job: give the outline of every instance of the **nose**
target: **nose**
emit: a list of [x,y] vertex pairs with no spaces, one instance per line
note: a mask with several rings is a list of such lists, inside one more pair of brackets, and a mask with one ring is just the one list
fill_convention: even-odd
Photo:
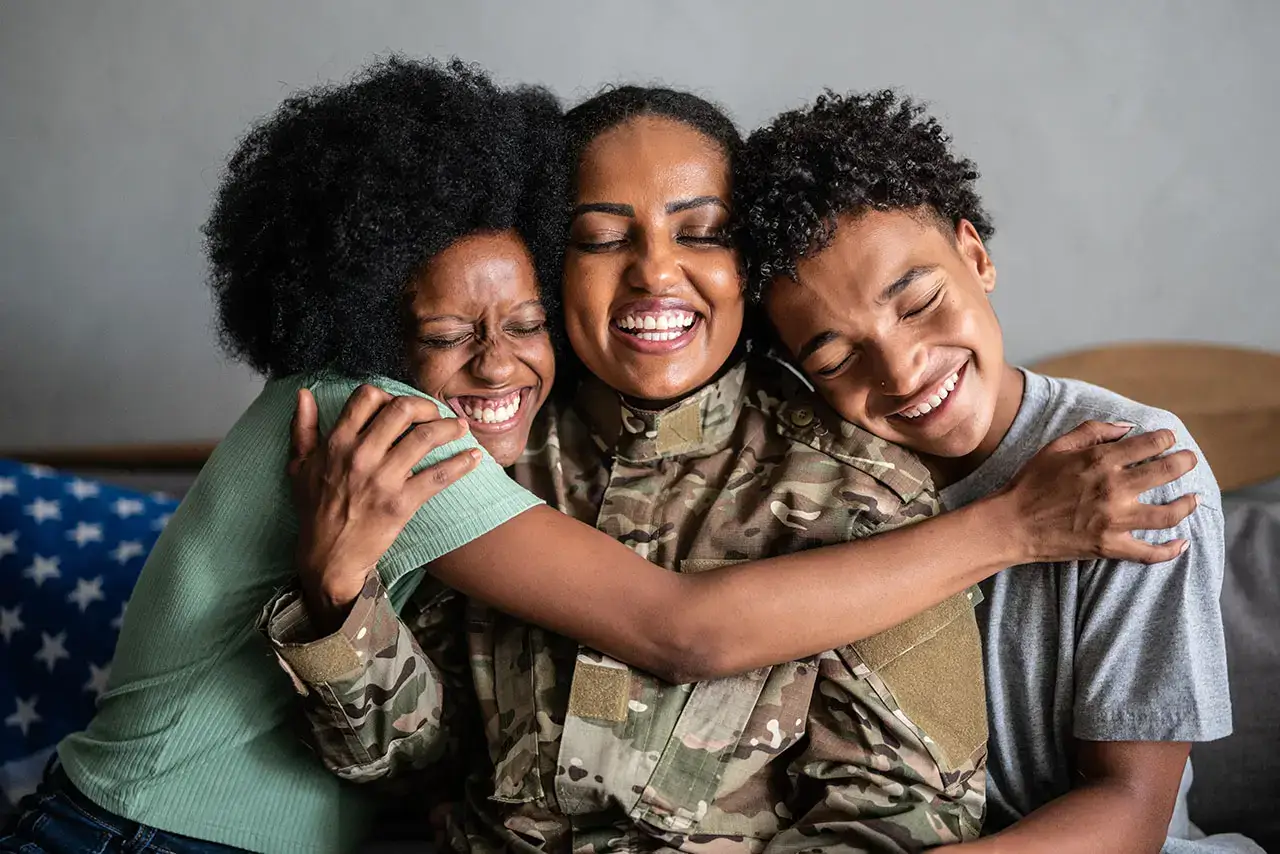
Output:
[[894,396],[907,396],[918,391],[927,371],[928,363],[926,348],[913,340],[899,340],[892,342],[886,342],[874,348],[875,375],[877,390],[882,394]]
[[485,340],[479,353],[474,356],[471,363],[471,373],[480,381],[492,387],[499,388],[505,385],[510,381],[517,369],[517,360],[509,345],[499,334]]
[[627,275],[628,284],[637,289],[655,294],[665,293],[675,286],[684,277],[677,259],[675,248],[669,239],[651,238],[638,243],[636,252],[628,268]]

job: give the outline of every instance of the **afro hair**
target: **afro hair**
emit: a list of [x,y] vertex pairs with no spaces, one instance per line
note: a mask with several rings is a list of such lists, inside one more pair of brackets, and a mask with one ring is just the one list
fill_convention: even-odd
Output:
[[231,157],[204,230],[222,341],[228,352],[270,377],[329,369],[353,376],[407,376],[408,286],[428,260],[462,236],[479,231],[517,229],[533,253],[542,282],[557,277],[567,199],[562,110],[554,96],[537,88],[500,89],[479,69],[455,60],[448,64],[391,57],[371,65],[349,82],[297,93],[250,130]]

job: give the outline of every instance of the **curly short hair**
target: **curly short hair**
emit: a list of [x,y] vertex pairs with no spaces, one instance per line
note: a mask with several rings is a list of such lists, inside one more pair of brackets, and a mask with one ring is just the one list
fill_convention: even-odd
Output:
[[479,231],[518,229],[538,263],[540,277],[560,277],[553,257],[563,236],[567,199],[562,112],[555,96],[537,88],[499,89],[482,70],[455,60],[448,64],[391,57],[369,66],[351,81],[297,93],[249,131],[229,161],[204,232],[224,347],[268,377],[330,369],[354,376],[406,377],[408,368],[408,286],[427,261],[462,236]]
[[861,94],[839,95],[828,90],[809,107],[780,114],[772,123],[750,134],[739,157],[735,177],[735,206],[739,219],[739,241],[747,264],[749,296],[758,303],[769,283],[778,276],[795,277],[797,261],[823,249],[833,237],[839,216],[869,210],[931,209],[939,222],[953,227],[967,219],[985,242],[995,230],[974,187],[979,174],[973,162],[952,153],[950,137],[920,103],[889,90]]

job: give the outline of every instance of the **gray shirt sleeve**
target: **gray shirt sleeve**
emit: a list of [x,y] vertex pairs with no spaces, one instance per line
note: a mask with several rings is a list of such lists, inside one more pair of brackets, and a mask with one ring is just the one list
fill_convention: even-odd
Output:
[[[1163,503],[1189,491],[1201,496],[1201,506],[1177,527],[1173,536],[1189,539],[1190,548],[1171,563],[1150,566],[1120,561],[1098,561],[1081,565],[1075,660],[1074,736],[1086,740],[1208,741],[1228,735],[1232,728],[1220,600],[1224,569],[1224,522],[1218,488],[1207,467],[1203,465],[1175,483],[1143,495],[1144,502]],[[1172,429],[1178,437],[1177,446],[1200,450],[1175,416],[1143,407],[1141,430]],[[1168,538],[1165,532],[1144,532],[1140,535],[1151,543]]]

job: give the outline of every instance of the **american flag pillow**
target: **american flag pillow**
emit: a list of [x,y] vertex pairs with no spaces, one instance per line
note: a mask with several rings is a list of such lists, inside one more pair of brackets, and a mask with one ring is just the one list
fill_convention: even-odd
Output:
[[161,494],[150,495],[29,465],[0,459],[0,815],[34,787],[56,743],[68,733],[84,728],[92,716],[97,698],[107,689],[111,661],[125,608],[144,561],[178,502]]

